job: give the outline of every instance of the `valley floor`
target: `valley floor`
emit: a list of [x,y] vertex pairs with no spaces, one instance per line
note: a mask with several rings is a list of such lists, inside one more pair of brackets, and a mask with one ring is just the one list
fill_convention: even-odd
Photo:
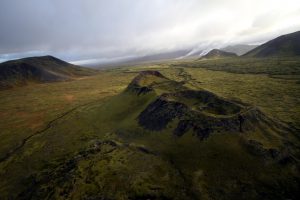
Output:
[[[221,67],[227,61],[215,63],[199,62],[175,62],[153,64],[104,70],[93,76],[72,81],[44,84],[36,84],[0,91],[0,199],[201,199],[281,199],[285,198],[296,199],[300,183],[299,169],[300,91],[300,63],[293,64],[291,70],[286,74],[281,73],[271,74],[266,70],[262,71],[253,69]],[[136,122],[138,114],[144,110],[146,105],[156,98],[150,94],[138,97],[137,101],[122,94],[132,80],[139,72],[146,70],[155,70],[172,80],[183,83],[185,87],[195,90],[205,89],[223,98],[255,106],[268,116],[284,125],[289,132],[282,140],[282,135],[264,134],[260,132],[246,133],[246,136],[237,134],[216,134],[201,142],[190,133],[177,140],[169,134],[173,124],[165,130],[157,132],[142,129]],[[288,144],[294,159],[292,164],[282,165],[264,163],[266,158],[249,153],[243,142],[251,140],[261,142],[264,148],[272,149]]]

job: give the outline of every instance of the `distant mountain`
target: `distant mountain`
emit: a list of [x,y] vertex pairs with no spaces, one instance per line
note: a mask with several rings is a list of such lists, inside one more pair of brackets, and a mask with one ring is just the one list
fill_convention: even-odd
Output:
[[15,60],[5,62],[0,64],[0,89],[7,88],[17,85],[23,85],[29,82],[43,83],[48,82],[62,81],[69,80],[76,77],[90,75],[95,71],[89,69],[80,67],[66,62],[51,56],[43,56],[41,57],[32,57]]
[[191,50],[189,49],[183,50],[177,50],[159,53],[155,53],[142,56],[135,56],[116,58],[112,58],[105,61],[99,59],[98,63],[96,58],[93,63],[88,63],[82,64],[82,65],[94,68],[105,67],[109,67],[127,65],[133,65],[142,63],[163,61],[172,60],[185,57]]
[[177,50],[179,51],[174,51],[168,52],[157,54],[148,55],[136,58],[137,59],[133,59],[130,61],[136,62],[140,62],[155,61],[164,60],[175,59],[184,56],[189,53],[189,50]]
[[257,45],[251,45],[237,44],[239,45],[234,45],[228,46],[224,48],[220,49],[223,51],[234,53],[238,55],[239,56],[244,54],[252,50],[257,47],[259,46]]
[[238,56],[234,53],[226,52],[218,49],[214,49],[210,51],[205,55],[200,58],[203,59],[212,59],[225,58],[232,57],[236,57]]
[[191,49],[189,53],[181,57],[181,58],[188,59],[193,59],[200,58],[198,57],[202,55],[204,51],[201,49],[196,49],[198,50]]
[[283,35],[272,40],[266,43],[261,45],[249,52],[244,55],[244,56],[253,57],[264,57],[285,56],[300,56],[300,31],[289,34]]

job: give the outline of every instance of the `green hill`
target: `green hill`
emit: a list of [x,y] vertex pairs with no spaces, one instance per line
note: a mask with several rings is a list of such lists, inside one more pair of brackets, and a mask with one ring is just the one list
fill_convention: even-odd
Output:
[[279,57],[286,56],[300,56],[300,31],[292,33],[284,35],[283,35],[268,42],[257,47],[244,55],[246,57],[276,57],[281,56]]
[[63,61],[51,56],[44,56],[40,57],[32,57],[9,61],[0,64],[0,88],[7,88],[19,85],[21,86],[30,82],[41,83],[61,81],[69,80],[73,78],[92,74],[93,70],[88,69],[73,65],[69,63]]
[[227,58],[237,57],[238,56],[234,53],[223,51],[218,49],[214,49],[212,50],[205,55],[200,58],[201,59],[212,59]]

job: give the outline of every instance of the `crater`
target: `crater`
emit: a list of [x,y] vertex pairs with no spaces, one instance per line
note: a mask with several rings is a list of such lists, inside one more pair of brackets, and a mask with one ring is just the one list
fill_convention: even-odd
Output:
[[194,90],[185,90],[175,93],[166,93],[161,95],[155,100],[147,106],[145,110],[141,112],[138,118],[138,123],[146,129],[154,131],[160,131],[168,127],[166,126],[176,119],[177,124],[175,129],[173,130],[173,134],[179,137],[185,134],[186,132],[191,131],[202,140],[208,137],[211,133],[224,131],[235,132],[245,132],[249,130],[252,130],[259,126],[259,123],[267,121],[265,115],[260,111],[258,109],[239,102],[230,101],[220,97],[210,92],[203,90],[196,91]]
[[138,124],[145,129],[153,131],[161,131],[165,129],[174,129],[172,131],[175,136],[180,137],[186,133],[191,132],[202,140],[208,137],[213,133],[221,132],[242,133],[252,131],[259,129],[265,131],[262,129],[281,129],[281,125],[267,116],[257,108],[239,101],[235,101],[221,97],[207,90],[193,90],[186,87],[181,83],[167,78],[157,71],[141,71],[138,76],[134,78],[125,91],[139,95],[143,95],[150,92],[154,92],[157,96],[137,117]]
[[161,72],[155,71],[141,71],[132,81],[128,86],[126,90],[128,92],[132,92],[138,94],[136,95],[140,95],[148,93],[152,91],[153,91],[153,85],[161,83],[169,80],[160,73]]
[[191,90],[186,90],[175,93],[165,94],[163,96],[168,99],[172,101],[174,101],[182,103],[188,106],[191,110],[200,112],[204,113],[208,115],[218,115],[222,116],[231,115],[238,113],[242,110],[242,106],[234,102],[229,101],[219,97],[212,93],[208,91],[203,90],[199,91]]

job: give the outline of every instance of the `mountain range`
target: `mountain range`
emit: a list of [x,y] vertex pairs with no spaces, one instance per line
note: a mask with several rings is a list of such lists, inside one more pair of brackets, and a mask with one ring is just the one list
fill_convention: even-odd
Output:
[[[83,68],[66,62],[52,56],[42,56],[40,57],[32,57],[9,61],[0,64],[0,89],[9,88],[16,85],[23,85],[31,82],[40,83],[60,81],[70,80],[77,77],[93,74],[95,71],[87,68]],[[210,51],[205,55],[200,57],[202,59],[234,58],[240,56],[241,57],[253,57],[258,58],[282,56],[280,57],[291,56],[300,56],[300,31],[292,33],[284,35],[269,41],[261,45],[256,47],[253,45],[236,45],[230,46],[220,49],[214,49]],[[188,59],[197,58],[203,51],[199,50],[195,51],[191,50],[179,50],[158,54],[148,55],[140,57],[136,57],[119,60],[115,62],[102,64],[105,66],[111,66],[132,65],[140,63],[164,61],[184,58]],[[243,55],[242,55],[246,50],[251,50]]]
[[[95,68],[100,67],[104,67],[117,66],[138,64],[148,62],[158,62],[177,59],[196,59],[200,57],[206,58],[206,59],[210,58],[235,57],[237,57],[232,54],[236,54],[237,56],[258,57],[264,57],[275,56],[280,54],[280,56],[292,56],[299,55],[299,32],[297,32],[281,36],[262,45],[255,45],[239,44],[227,46],[219,49],[213,49],[213,52],[208,52],[208,57],[203,57],[205,56],[204,52],[207,52],[207,49],[189,48],[178,50],[170,51],[154,54],[150,54],[142,56],[134,56],[117,59],[109,59],[108,61],[102,62],[100,61],[89,64],[83,64],[86,66]],[[219,55],[217,55],[219,51]]]

